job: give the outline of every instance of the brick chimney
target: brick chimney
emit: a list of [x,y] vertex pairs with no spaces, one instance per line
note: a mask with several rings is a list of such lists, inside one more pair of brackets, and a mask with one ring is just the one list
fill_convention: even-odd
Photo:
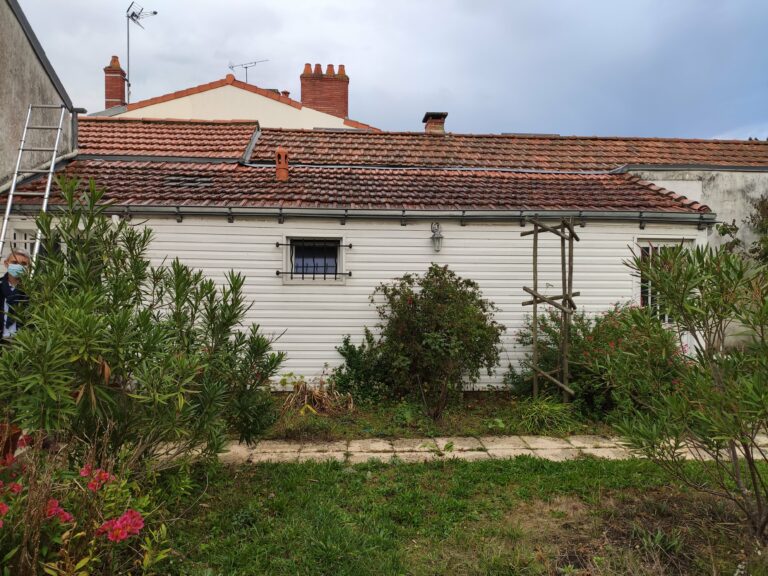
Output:
[[429,134],[445,134],[445,120],[448,114],[447,112],[426,112],[422,121],[425,125],[425,132]]
[[126,104],[126,98],[125,94],[126,88],[126,72],[121,68],[118,56],[113,55],[109,65],[104,68],[105,80],[105,110],[117,106],[122,106]]
[[349,78],[346,74],[344,65],[340,63],[337,73],[334,69],[334,65],[328,64],[324,74],[320,64],[315,64],[314,68],[307,62],[300,77],[301,83],[301,101],[303,105],[343,118],[348,118],[348,98]]

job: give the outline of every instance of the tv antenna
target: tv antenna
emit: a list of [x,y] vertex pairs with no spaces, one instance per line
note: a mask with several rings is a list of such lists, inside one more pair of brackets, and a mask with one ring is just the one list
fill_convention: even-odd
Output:
[[130,103],[131,92],[130,59],[130,23],[132,22],[143,29],[144,27],[140,21],[146,18],[157,15],[157,11],[145,11],[144,8],[134,1],[130,4],[126,10],[127,50],[127,71],[126,75],[127,91],[127,103]]
[[266,62],[270,61],[268,59],[259,60],[240,64],[234,64],[230,63],[228,67],[234,74],[235,68],[243,68],[245,71],[245,82],[248,83],[248,69],[255,66],[260,63]]

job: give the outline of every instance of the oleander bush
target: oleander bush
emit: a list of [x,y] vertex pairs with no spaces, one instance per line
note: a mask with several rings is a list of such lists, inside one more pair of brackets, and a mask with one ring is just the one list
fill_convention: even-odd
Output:
[[[665,247],[652,260],[637,255],[627,264],[633,271],[648,279],[657,296],[660,313],[668,317],[675,332],[682,337],[686,335],[694,341],[690,364],[670,391],[651,396],[643,407],[627,412],[620,428],[630,443],[672,475],[693,487],[732,502],[741,510],[745,525],[760,545],[768,545],[768,464],[764,449],[759,446],[759,436],[768,430],[768,267],[729,249]],[[654,336],[643,316],[634,313],[628,321],[644,341]],[[704,475],[693,475],[685,462],[685,456],[692,456],[704,463]],[[733,331],[741,333],[742,340],[737,347],[730,341]]]

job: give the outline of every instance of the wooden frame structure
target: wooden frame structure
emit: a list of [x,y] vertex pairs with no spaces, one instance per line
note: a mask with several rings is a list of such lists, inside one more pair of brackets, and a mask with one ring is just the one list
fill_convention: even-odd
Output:
[[[568,357],[570,341],[570,330],[572,315],[576,308],[574,297],[578,296],[580,292],[573,292],[573,267],[574,241],[580,241],[574,230],[573,220],[563,218],[558,226],[550,226],[541,222],[535,217],[525,219],[533,225],[533,229],[521,233],[521,237],[533,235],[533,287],[524,286],[523,290],[533,298],[523,302],[523,306],[532,305],[532,347],[533,397],[539,397],[539,377],[544,378],[562,390],[564,399],[569,400],[575,393],[569,386],[569,372]],[[538,304],[550,305],[561,311],[561,330],[559,367],[550,371],[544,371],[538,364]],[[561,273],[562,283],[560,294],[553,296],[546,296],[539,291],[538,278],[539,233],[543,231],[560,237]]]

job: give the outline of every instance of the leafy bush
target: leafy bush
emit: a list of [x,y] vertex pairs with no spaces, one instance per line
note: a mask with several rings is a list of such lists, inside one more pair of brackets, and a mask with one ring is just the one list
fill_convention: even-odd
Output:
[[243,277],[230,271],[222,288],[176,260],[168,266],[153,268],[146,256],[152,231],[107,218],[100,203],[104,194],[91,183],[84,195],[78,197],[78,181],[60,181],[67,207],[54,218],[49,212],[38,219],[45,246],[34,272],[23,279],[24,290],[30,295],[24,325],[32,327],[19,332],[0,354],[0,401],[10,408],[13,421],[26,430],[48,430],[64,441],[72,437],[105,440],[113,454],[129,451],[132,465],[149,462],[156,467],[171,466],[190,453],[213,456],[221,450],[230,429],[238,433],[242,441],[250,441],[268,424],[267,385],[285,357],[271,350],[272,342],[253,325],[245,333],[238,330],[248,309],[242,294]]
[[[574,313],[569,350],[570,385],[575,393],[574,404],[584,414],[594,418],[615,418],[629,410],[646,405],[651,397],[669,390],[685,371],[687,363],[674,332],[666,329],[658,318],[645,309],[625,304],[618,304],[606,312],[592,317],[583,312]],[[551,309],[539,316],[539,364],[545,372],[558,367],[560,350],[560,313]],[[532,353],[527,352],[518,373],[511,368],[504,380],[516,386],[513,390],[524,395],[530,393]],[[532,321],[530,315],[516,337],[518,344],[532,346]],[[543,378],[539,384],[551,393],[557,392]]]
[[506,328],[494,320],[495,306],[483,297],[477,283],[461,278],[447,268],[433,264],[423,276],[407,274],[391,283],[378,286],[371,298],[379,314],[380,339],[378,344],[382,360],[388,367],[387,382],[393,398],[418,395],[430,417],[438,418],[448,403],[450,395],[461,390],[464,382],[476,382],[484,368],[490,376],[499,359],[501,335]]
[[[4,575],[37,575],[41,566],[46,574],[153,574],[171,554],[167,544],[167,532],[155,504],[129,476],[125,470],[118,470],[114,459],[108,458],[97,468],[93,451],[83,446],[66,445],[55,451],[40,449],[42,436],[38,435],[23,455],[23,463],[8,454],[0,464],[0,554]],[[67,456],[85,450],[89,455],[85,465],[71,467]]]
[[[654,259],[633,258],[628,267],[649,280],[657,294],[661,312],[669,315],[678,335],[689,334],[694,340],[694,363],[686,370],[673,391],[651,397],[645,408],[632,410],[619,427],[631,444],[675,477],[695,488],[731,501],[739,507],[754,538],[764,545],[768,543],[768,486],[766,454],[758,445],[757,435],[768,429],[768,268],[727,249],[664,247]],[[728,332],[740,326],[748,340],[739,350],[728,346]],[[684,461],[688,454],[706,463],[695,476]],[[630,318],[638,332],[650,337],[647,326],[637,314]]]
[[365,328],[363,341],[357,346],[352,343],[349,335],[344,336],[342,343],[336,349],[345,361],[333,370],[329,378],[339,392],[351,394],[357,401],[364,404],[380,401],[390,396],[390,391],[386,384],[388,379],[387,362],[371,331]]
[[565,435],[578,429],[581,425],[572,405],[559,402],[542,396],[535,399],[527,399],[520,402],[517,406],[515,415],[519,431],[525,434],[544,434]]

